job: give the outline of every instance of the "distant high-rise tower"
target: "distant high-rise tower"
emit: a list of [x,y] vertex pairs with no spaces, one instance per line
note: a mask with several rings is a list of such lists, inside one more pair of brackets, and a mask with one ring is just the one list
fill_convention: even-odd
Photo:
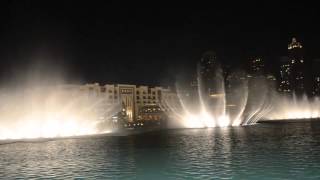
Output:
[[288,55],[290,62],[291,60],[292,68],[292,72],[290,76],[291,83],[292,87],[292,90],[298,94],[301,94],[305,92],[305,64],[303,56],[303,49],[301,44],[295,39],[297,38],[292,38],[292,42],[288,45]]
[[291,81],[292,69],[292,65],[291,61],[288,57],[284,56],[285,57],[281,57],[280,62],[280,72],[279,91],[285,93],[291,93],[292,87]]
[[215,93],[216,93],[215,90],[216,79],[217,71],[219,66],[217,60],[216,53],[211,51],[207,51],[209,52],[204,53],[200,61],[199,66],[200,79],[202,84],[204,93],[208,95]]
[[315,95],[319,96],[320,94],[320,74],[319,70],[320,66],[320,59],[314,59],[312,62],[312,82],[313,80],[312,84],[313,84],[312,90],[312,94]]
[[250,62],[250,71],[249,69],[250,74],[255,75],[263,75],[265,73],[265,69],[264,60],[263,62],[262,58],[255,57],[255,58],[250,59],[249,64]]

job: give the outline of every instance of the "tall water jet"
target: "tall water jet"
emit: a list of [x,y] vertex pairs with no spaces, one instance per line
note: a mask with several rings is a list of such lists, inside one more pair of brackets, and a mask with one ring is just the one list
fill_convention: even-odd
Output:
[[192,128],[217,127],[234,126],[240,126],[243,122],[243,114],[246,106],[248,93],[246,80],[245,80],[238,84],[237,90],[233,91],[233,93],[227,93],[225,89],[224,81],[219,74],[219,76],[215,76],[219,79],[214,83],[218,86],[215,90],[211,89],[210,93],[204,90],[203,83],[199,77],[198,79],[197,84],[197,91],[196,89],[188,91],[186,88],[181,86],[177,84],[176,86],[179,103],[175,104],[166,101],[167,106],[171,108],[168,114],[174,121],[179,122],[181,127]]
[[106,108],[112,111],[112,107],[104,106],[103,98],[99,100],[97,99],[88,97],[86,93],[81,91],[79,86],[62,87],[34,87],[30,89],[19,90],[18,92],[1,92],[2,100],[0,106],[0,111],[1,115],[0,120],[0,139],[11,139],[34,138],[46,138],[72,136],[87,135],[101,133],[108,131],[108,127],[97,126],[103,121],[102,116],[107,117],[106,115],[98,111],[102,108]]
[[[269,107],[270,105],[267,97],[269,92],[268,84],[266,84],[265,80],[257,79],[257,82],[252,80],[243,72],[229,73],[228,77],[226,78],[220,64],[216,60],[215,54],[211,52],[205,54],[199,63],[196,80],[194,80],[191,87],[184,87],[178,84],[176,85],[178,100],[179,98],[178,104],[167,103],[171,110],[172,111],[167,112],[169,117],[180,123],[180,127],[193,128],[216,127],[235,126],[255,124],[263,115],[269,111]],[[262,89],[257,89],[251,93],[248,89],[256,86]],[[251,85],[247,84],[250,80]]]
[[36,69],[33,69],[19,80],[18,83],[6,83],[1,85],[0,92],[1,101],[0,102],[0,140],[5,139],[45,138],[87,135],[91,134],[104,133],[109,131],[109,125],[104,123],[106,119],[115,113],[118,108],[108,105],[108,98],[97,95],[93,90],[80,88],[83,86],[75,85],[65,85],[64,77],[56,76],[56,73],[49,70],[52,66],[36,66]]
[[316,97],[308,98],[306,94],[298,98],[295,94],[291,95],[284,95],[278,94],[277,93],[276,98],[274,98],[272,111],[264,116],[263,119],[268,120],[282,120],[307,119],[311,119],[320,118],[320,101],[319,97]]
[[257,76],[255,77],[250,77],[250,80],[248,86],[248,98],[245,110],[245,112],[242,124],[244,125],[248,125],[257,123],[264,115],[269,113],[271,111],[272,105],[272,101],[274,94],[274,90],[273,92],[272,86],[264,76]]

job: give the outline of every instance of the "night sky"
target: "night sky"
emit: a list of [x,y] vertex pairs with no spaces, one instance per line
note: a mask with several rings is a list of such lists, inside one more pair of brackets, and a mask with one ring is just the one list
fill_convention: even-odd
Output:
[[219,59],[223,63],[238,67],[244,66],[248,58],[254,56],[266,57],[268,63],[273,67],[279,56],[286,55],[287,51],[287,45],[294,35],[305,46],[306,61],[320,57],[320,35],[319,10],[316,4],[301,4],[292,2],[284,4],[259,2],[255,4],[242,2],[237,4],[230,2],[223,4],[217,4],[215,0],[210,3],[194,1],[190,3],[183,1],[177,3],[160,1],[156,2],[142,3],[119,1],[112,3],[108,1],[97,3],[90,1],[83,3],[76,1],[1,1],[0,62],[1,80],[11,79],[18,72],[22,74],[33,66],[35,62],[48,64],[64,70],[71,82],[75,79],[80,79],[84,82],[114,83],[159,84],[172,84],[180,73],[190,74],[203,53],[208,50],[216,51]]

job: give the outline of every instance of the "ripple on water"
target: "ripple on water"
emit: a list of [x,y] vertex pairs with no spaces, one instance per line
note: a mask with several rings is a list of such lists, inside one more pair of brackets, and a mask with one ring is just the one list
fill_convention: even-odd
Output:
[[170,130],[150,133],[142,135],[115,137],[94,137],[79,139],[67,139],[36,143],[24,142],[0,145],[0,173],[4,179],[36,179],[40,178],[59,179],[72,179],[76,178],[95,179],[211,179],[304,179],[320,179],[320,142],[319,123],[306,126],[302,123],[293,124],[269,125],[260,125],[247,127],[188,130]]

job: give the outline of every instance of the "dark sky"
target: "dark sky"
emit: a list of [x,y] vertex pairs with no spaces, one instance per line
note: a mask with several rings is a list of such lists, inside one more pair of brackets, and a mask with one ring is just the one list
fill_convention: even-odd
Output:
[[267,57],[268,63],[273,64],[277,57],[286,54],[287,45],[293,35],[305,46],[306,60],[320,57],[320,35],[319,10],[315,4],[297,3],[291,2],[286,4],[257,2],[256,4],[242,2],[240,3],[228,2],[219,5],[216,1],[203,2],[195,1],[188,3],[184,1],[177,3],[160,1],[156,2],[142,3],[119,1],[115,3],[108,1],[97,3],[90,1],[83,3],[76,1],[21,1],[1,1],[0,66],[2,79],[10,78],[18,71],[22,73],[36,62],[42,61],[57,67],[63,67],[69,77],[75,77],[87,82],[98,82],[102,83],[111,82],[146,84],[173,83],[177,75],[183,72],[189,72],[205,51],[210,50],[216,51],[219,59],[225,63],[237,66],[245,64],[247,58],[251,56],[260,56]]

